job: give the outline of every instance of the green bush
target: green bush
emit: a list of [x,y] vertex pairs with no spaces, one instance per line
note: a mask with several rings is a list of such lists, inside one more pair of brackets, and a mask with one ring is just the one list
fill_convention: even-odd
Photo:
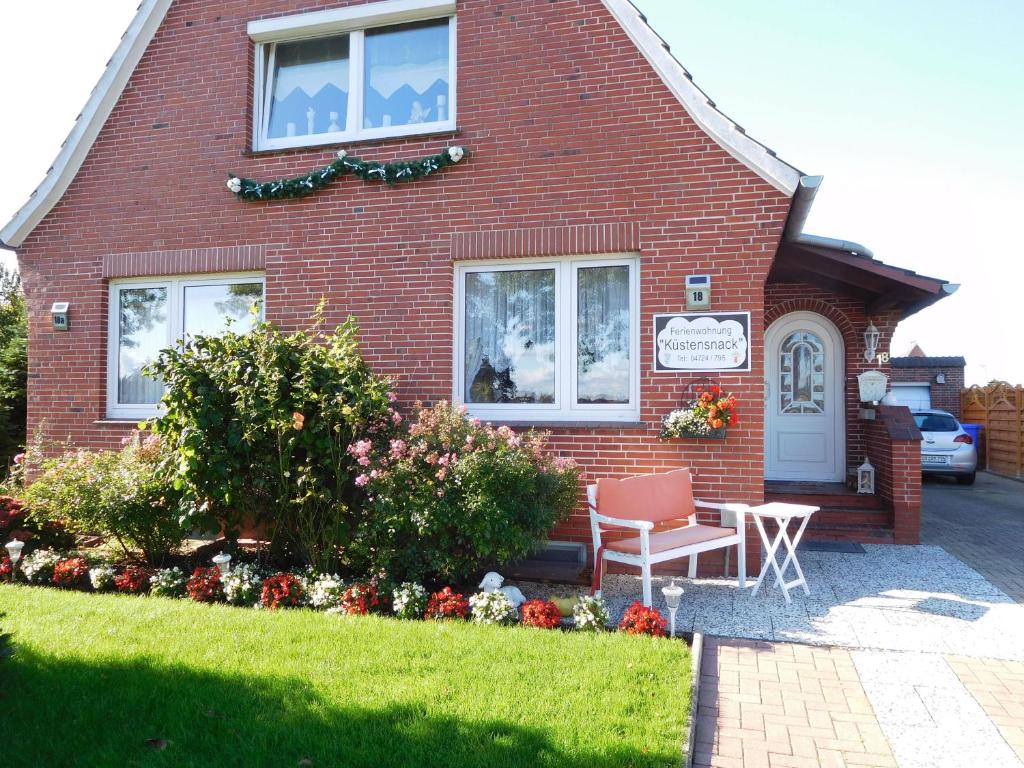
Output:
[[18,274],[0,266],[0,479],[5,474],[12,458],[21,450],[26,441],[27,387],[27,310]]
[[138,436],[128,441],[120,451],[70,451],[57,458],[43,459],[39,464],[39,476],[22,491],[30,518],[38,523],[62,523],[72,533],[100,535],[117,541],[127,554],[140,550],[148,562],[156,564],[181,544],[186,532],[180,519],[179,496],[163,466],[160,440],[152,435],[141,440]]
[[368,435],[385,433],[400,419],[390,405],[389,380],[374,374],[360,356],[355,322],[350,320],[329,334],[318,323],[308,330],[286,335],[269,323],[261,323],[250,333],[194,338],[184,347],[165,351],[150,371],[165,381],[164,415],[152,425],[172,450],[176,486],[184,494],[191,522],[209,529],[222,529],[229,538],[235,538],[243,525],[264,525],[277,553],[288,553],[326,573],[336,569],[353,532],[362,495],[354,483],[357,465],[346,447]]
[[578,474],[574,464],[545,451],[546,436],[540,433],[517,434],[507,426],[496,428],[466,418],[464,409],[453,409],[445,402],[419,409],[405,439],[359,441],[350,447],[350,453],[363,468],[355,483],[367,491],[366,511],[352,546],[368,568],[385,571],[395,582],[433,580],[459,583],[487,567],[525,557],[574,506],[577,498]]

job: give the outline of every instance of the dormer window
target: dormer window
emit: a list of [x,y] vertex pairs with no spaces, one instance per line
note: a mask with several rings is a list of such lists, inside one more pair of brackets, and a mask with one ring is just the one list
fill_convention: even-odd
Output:
[[253,139],[255,150],[268,150],[341,143],[350,141],[451,131],[455,129],[455,23],[454,2],[387,0],[348,8],[263,20],[249,24],[249,34],[256,43],[256,85]]

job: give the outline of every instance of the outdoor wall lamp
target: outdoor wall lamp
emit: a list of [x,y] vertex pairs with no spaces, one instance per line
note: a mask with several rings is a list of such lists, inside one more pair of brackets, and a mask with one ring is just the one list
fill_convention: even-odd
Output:
[[938,373],[935,377],[935,383],[940,384],[946,384],[946,377],[944,373]]
[[880,332],[871,320],[864,333],[865,346],[864,357],[867,362],[872,362],[875,358],[880,337]]

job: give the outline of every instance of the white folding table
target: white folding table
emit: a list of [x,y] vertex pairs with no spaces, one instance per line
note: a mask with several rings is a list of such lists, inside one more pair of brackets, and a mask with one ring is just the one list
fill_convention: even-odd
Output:
[[[766,559],[751,594],[756,595],[770,567],[774,569],[776,576],[773,586],[780,586],[787,603],[791,602],[789,590],[802,585],[805,594],[811,594],[806,579],[797,559],[796,548],[812,515],[820,509],[816,506],[802,505],[774,502],[749,509],[747,513],[752,516],[762,541],[767,550]],[[764,519],[773,519],[780,529],[772,540],[764,526]],[[780,568],[776,558],[780,544],[784,544],[788,552]],[[793,519],[801,519],[795,535],[791,539],[788,532],[788,526]],[[788,583],[785,578],[785,573],[791,564],[798,577]]]

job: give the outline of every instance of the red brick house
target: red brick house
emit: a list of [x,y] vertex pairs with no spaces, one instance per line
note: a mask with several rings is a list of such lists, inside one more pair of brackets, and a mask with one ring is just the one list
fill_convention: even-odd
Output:
[[[322,296],[331,322],[358,316],[369,361],[396,379],[402,401],[454,399],[488,420],[548,427],[558,450],[578,459],[588,479],[691,466],[702,497],[758,503],[768,494],[814,490],[840,498],[820,524],[837,534],[916,542],[919,446],[895,409],[862,419],[856,376],[887,364],[865,359],[865,332],[872,321],[883,353],[899,320],[941,298],[952,286],[875,261],[863,246],[801,232],[820,181],[782,160],[716,109],[629,0],[146,0],[45,180],[0,236],[18,255],[31,310],[29,430],[85,446],[115,446],[140,418],[155,414],[162,386],[139,373],[157,350],[192,332],[216,330],[244,298],[262,297],[265,317],[287,328],[304,324]],[[228,173],[259,180],[300,176],[334,161],[339,149],[373,162],[418,159],[456,145],[466,147],[467,158],[423,179],[392,185],[346,176],[302,199],[250,202],[224,188]],[[658,440],[661,418],[707,378],[739,396],[741,419],[724,440]],[[878,469],[878,498],[850,500],[840,489],[867,454]],[[742,342],[733,358],[704,354],[729,322]],[[552,538],[590,543],[583,508]],[[50,308],[66,301],[69,327],[56,330]],[[687,277],[693,281],[690,304],[709,316],[687,315]]]

